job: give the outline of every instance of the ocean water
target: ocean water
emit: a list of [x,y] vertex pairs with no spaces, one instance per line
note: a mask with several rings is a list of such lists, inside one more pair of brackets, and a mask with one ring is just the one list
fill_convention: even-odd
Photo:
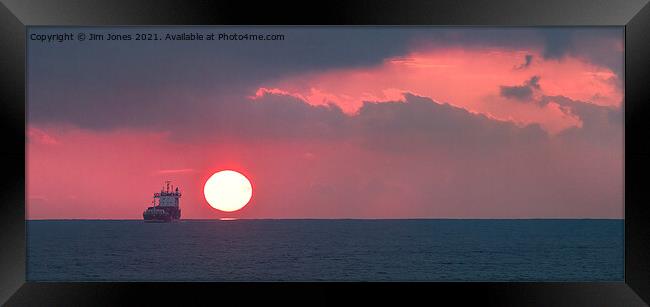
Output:
[[226,221],[188,220],[165,224],[150,224],[133,220],[99,220],[37,221],[27,221],[27,280],[32,281],[557,281],[622,281],[624,269],[623,220],[240,220]]

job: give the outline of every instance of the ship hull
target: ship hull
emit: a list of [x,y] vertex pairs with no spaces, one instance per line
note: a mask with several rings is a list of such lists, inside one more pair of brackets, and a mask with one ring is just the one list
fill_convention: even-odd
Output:
[[171,207],[157,207],[155,208],[151,207],[143,213],[144,222],[153,223],[162,223],[176,221],[180,219],[180,209]]
[[161,223],[172,222],[173,220],[173,219],[167,216],[168,217],[158,217],[144,216],[144,222],[149,223]]
[[167,223],[171,222],[171,220],[155,219],[144,219],[144,222],[147,223]]

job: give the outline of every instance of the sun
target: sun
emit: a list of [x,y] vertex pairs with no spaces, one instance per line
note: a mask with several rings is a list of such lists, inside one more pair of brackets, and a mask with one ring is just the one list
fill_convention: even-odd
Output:
[[227,212],[231,212],[239,210],[248,204],[252,196],[252,186],[250,182],[245,176],[238,172],[230,170],[224,170],[213,174],[206,182],[204,186],[204,192],[205,198],[210,205],[215,209]]

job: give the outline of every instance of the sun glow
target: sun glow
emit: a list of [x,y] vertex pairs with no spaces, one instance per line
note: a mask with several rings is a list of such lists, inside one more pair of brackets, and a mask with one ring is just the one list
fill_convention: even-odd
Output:
[[252,196],[252,186],[249,180],[243,175],[235,171],[225,170],[213,174],[206,182],[204,186],[204,194],[207,201],[212,207],[218,210],[229,212],[231,212],[239,210],[248,204]]

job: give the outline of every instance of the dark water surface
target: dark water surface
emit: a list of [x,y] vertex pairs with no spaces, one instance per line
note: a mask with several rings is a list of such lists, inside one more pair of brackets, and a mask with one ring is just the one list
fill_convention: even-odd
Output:
[[27,221],[27,280],[32,281],[301,281],[326,280],[375,281],[383,280],[406,281],[623,281],[623,220],[244,220],[224,221],[188,220],[166,224],[149,224],[132,220],[73,220],[67,221]]

